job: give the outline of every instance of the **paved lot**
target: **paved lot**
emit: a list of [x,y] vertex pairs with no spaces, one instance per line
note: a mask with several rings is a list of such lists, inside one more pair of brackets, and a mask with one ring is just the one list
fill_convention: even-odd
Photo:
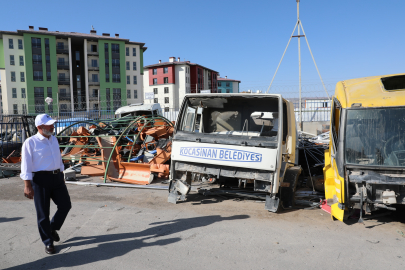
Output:
[[[37,230],[34,204],[23,196],[23,182],[18,178],[0,179],[0,269],[65,269],[73,267],[79,269],[283,269],[405,269],[405,238],[399,234],[405,232],[404,211],[389,217],[383,217],[366,221],[366,225],[357,224],[347,225],[330,219],[329,215],[321,210],[296,210],[279,214],[270,213],[264,210],[264,204],[252,201],[234,200],[224,200],[220,198],[208,198],[195,194],[190,196],[188,202],[175,205],[167,203],[167,191],[120,188],[68,186],[72,201],[73,207],[60,233],[61,241],[57,245],[58,254],[50,256],[46,254]],[[56,211],[53,204],[52,212]]]

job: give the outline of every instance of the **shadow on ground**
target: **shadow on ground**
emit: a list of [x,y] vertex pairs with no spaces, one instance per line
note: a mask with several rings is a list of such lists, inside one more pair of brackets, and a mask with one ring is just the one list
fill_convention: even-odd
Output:
[[[139,249],[154,246],[166,246],[181,241],[181,237],[176,237],[161,239],[157,238],[167,236],[192,229],[208,226],[216,222],[246,219],[250,217],[247,215],[236,215],[228,217],[223,217],[219,215],[206,216],[191,218],[178,219],[166,221],[151,223],[149,228],[139,232],[123,233],[103,235],[76,237],[69,239],[60,245],[56,246],[58,253],[68,248],[73,248],[64,253],[60,253],[56,255],[42,258],[36,261],[12,267],[6,269],[53,269],[63,267],[72,267],[84,265],[100,261],[104,261],[124,255],[129,252]],[[74,247],[90,245],[98,244],[86,249],[74,250]]]
[[0,223],[15,221],[22,219],[24,218],[22,217],[16,217],[10,218],[0,217]]

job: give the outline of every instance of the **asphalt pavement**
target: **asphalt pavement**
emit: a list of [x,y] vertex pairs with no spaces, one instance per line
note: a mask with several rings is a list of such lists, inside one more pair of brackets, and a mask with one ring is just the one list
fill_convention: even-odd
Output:
[[[205,197],[194,192],[189,197],[188,201],[175,205],[167,203],[167,191],[106,187],[68,186],[73,206],[60,232],[61,241],[56,243],[57,255],[46,255],[37,229],[34,204],[23,196],[23,181],[16,177],[0,180],[0,269],[7,269],[219,269],[405,269],[405,229],[404,210],[389,216],[373,218],[365,221],[365,226],[354,220],[348,224],[331,220],[330,215],[319,209],[310,210],[296,209],[276,214],[265,211],[263,203],[250,200]],[[52,204],[51,213],[57,208]]]

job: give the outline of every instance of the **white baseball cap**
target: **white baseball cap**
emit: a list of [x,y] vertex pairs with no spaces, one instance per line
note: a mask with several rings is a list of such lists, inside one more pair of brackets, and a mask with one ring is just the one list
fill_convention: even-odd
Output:
[[45,114],[39,114],[41,115],[37,115],[35,119],[35,126],[37,127],[41,125],[50,125],[54,124],[57,120],[52,119],[49,115]]

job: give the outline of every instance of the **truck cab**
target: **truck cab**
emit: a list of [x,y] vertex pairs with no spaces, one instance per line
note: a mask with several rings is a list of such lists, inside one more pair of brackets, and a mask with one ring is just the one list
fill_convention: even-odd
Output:
[[[185,199],[190,190],[191,182],[196,181],[212,183],[214,187],[243,190],[260,193],[266,197],[266,210],[277,212],[280,201],[280,186],[294,191],[297,179],[301,170],[294,165],[297,161],[297,135],[294,111],[292,103],[284,99],[281,95],[232,93],[234,94],[190,94],[185,96],[175,126],[171,159],[171,175],[168,201],[172,203]],[[286,178],[292,183],[287,183]]]
[[395,210],[395,204],[405,204],[405,74],[394,74],[396,75],[376,76],[342,81],[337,83],[335,93],[332,100],[330,141],[329,148],[325,153],[324,177],[325,181],[325,196],[328,204],[331,208],[331,216],[341,221],[345,221],[354,209],[360,209],[360,221],[362,221],[363,209],[367,213],[380,209]]

